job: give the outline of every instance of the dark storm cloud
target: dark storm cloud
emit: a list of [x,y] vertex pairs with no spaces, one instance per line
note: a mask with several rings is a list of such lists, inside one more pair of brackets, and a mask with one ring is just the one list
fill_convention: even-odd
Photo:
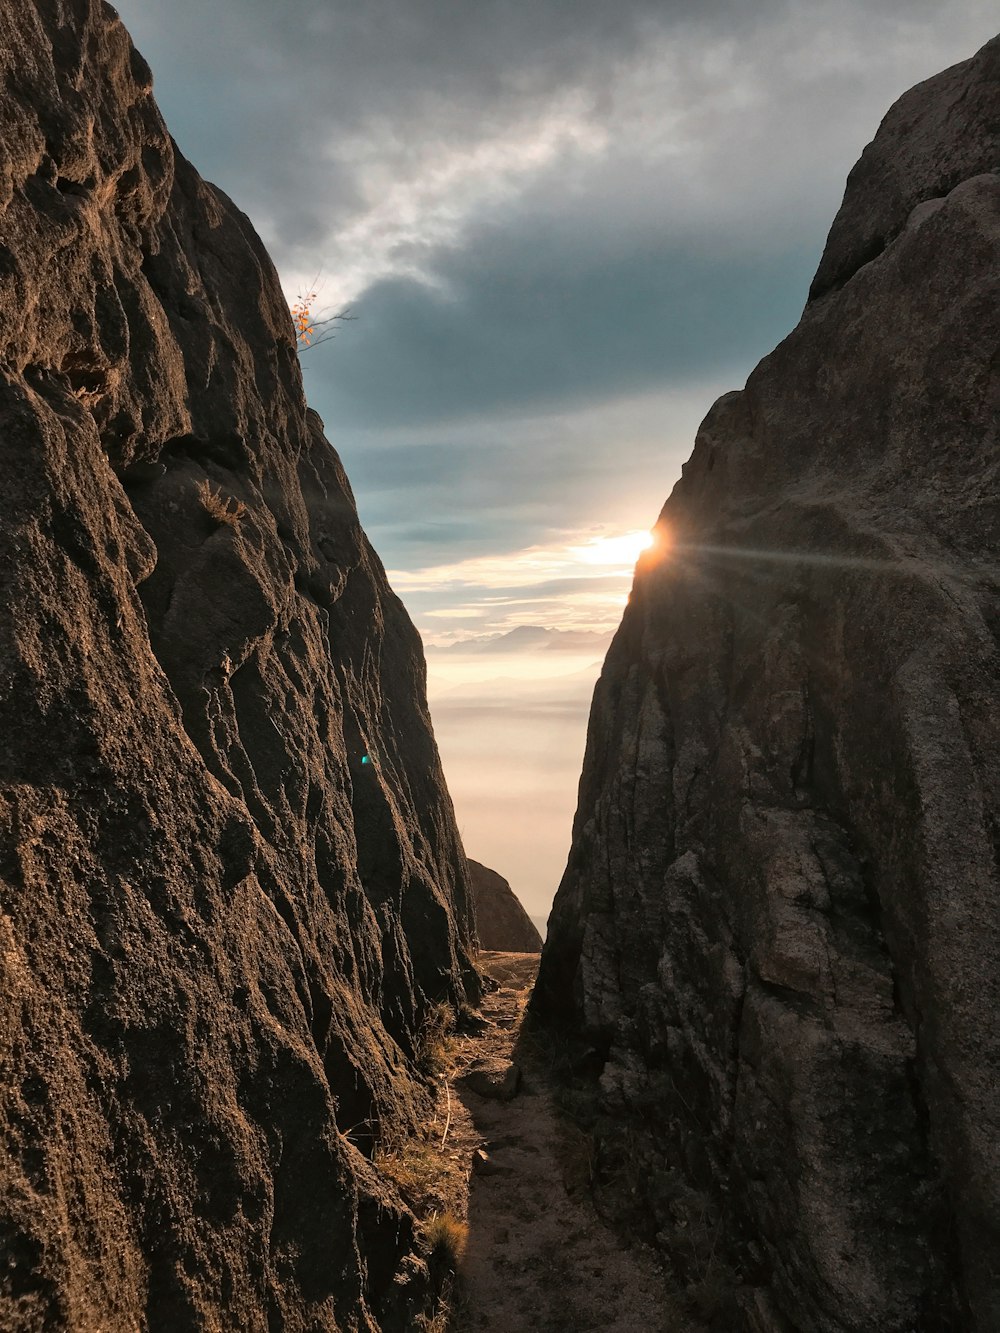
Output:
[[733,33],[784,6],[781,0],[750,6],[731,0],[702,0],[698,6],[675,0],[491,0],[285,0],[280,5],[271,0],[173,0],[169,6],[150,0],[120,0],[119,9],[139,46],[154,47],[164,68],[161,81],[177,86],[182,69],[186,86],[197,94],[187,123],[199,126],[198,138],[230,140],[202,122],[198,107],[222,112],[221,127],[227,131],[239,113],[250,118],[243,130],[269,128],[264,140],[316,145],[322,127],[332,122],[346,131],[366,121],[418,111],[433,124],[458,122],[462,108],[472,103],[486,119],[510,110],[510,102],[549,96],[560,83],[593,81],[617,61],[628,59],[658,29],[679,24],[715,24]]
[[391,426],[532,409],[545,410],[681,382],[741,367],[744,372],[796,322],[818,254],[818,238],[799,250],[768,255],[713,254],[695,242],[653,244],[613,256],[569,248],[558,234],[540,235],[529,226],[520,232],[476,232],[460,250],[447,251],[433,266],[443,279],[441,288],[404,278],[386,279],[372,287],[353,308],[358,320],[346,329],[328,363],[327,380],[340,423]]
[[790,0],[699,0],[477,0],[212,0],[120,0],[120,11],[139,45],[153,61],[157,92],[178,142],[203,173],[226,188],[256,219],[276,254],[321,250],[323,237],[370,201],[370,187],[359,180],[377,154],[396,177],[436,144],[473,144],[517,120],[538,116],[567,90],[577,91],[596,122],[614,122],[622,83],[631,67],[665,44],[682,54],[669,81],[688,85],[681,96],[696,99],[700,80],[713,77],[701,70],[703,49],[715,42],[747,47],[746,64],[779,57],[783,25],[807,13],[820,60],[861,17],[873,44],[887,43],[897,28],[911,28],[937,9],[929,0],[845,0],[792,4]]
[[[319,238],[334,214],[346,214],[357,200],[351,185],[353,147],[346,163],[338,159],[339,142],[365,131],[384,141],[401,137],[466,139],[508,119],[514,106],[525,110],[550,99],[555,89],[568,84],[594,85],[594,97],[601,96],[601,71],[633,54],[655,28],[686,19],[682,0],[628,0],[610,6],[603,0],[377,0],[216,0],[209,6],[201,0],[121,0],[120,11],[139,45],[156,54],[157,94],[169,112],[173,134],[202,171],[281,222],[281,240],[287,245]],[[701,19],[747,9],[720,1],[700,6]]]

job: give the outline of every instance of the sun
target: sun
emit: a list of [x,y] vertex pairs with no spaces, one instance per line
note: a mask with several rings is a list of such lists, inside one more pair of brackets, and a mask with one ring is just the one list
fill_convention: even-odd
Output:
[[586,564],[602,566],[609,568],[633,567],[642,553],[653,545],[654,539],[653,534],[647,530],[635,530],[622,534],[590,539],[586,544],[569,548],[575,557]]

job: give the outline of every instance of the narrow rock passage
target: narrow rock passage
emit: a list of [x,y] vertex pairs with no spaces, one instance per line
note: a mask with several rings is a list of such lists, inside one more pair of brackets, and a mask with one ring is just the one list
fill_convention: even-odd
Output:
[[484,999],[485,1032],[460,1039],[451,1082],[453,1103],[468,1114],[483,1146],[473,1161],[468,1213],[469,1233],[462,1274],[458,1328],[465,1333],[527,1333],[531,1330],[564,1330],[579,1333],[683,1333],[691,1327],[676,1308],[651,1257],[639,1249],[627,1250],[597,1216],[586,1187],[589,1174],[589,1139],[558,1114],[543,1057],[525,1041],[518,1046],[513,1072],[509,1066],[538,964],[537,955],[481,953],[480,968],[500,985]]

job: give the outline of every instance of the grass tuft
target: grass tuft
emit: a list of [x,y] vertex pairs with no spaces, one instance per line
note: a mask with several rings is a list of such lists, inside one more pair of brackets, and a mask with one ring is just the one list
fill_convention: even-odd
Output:
[[463,1257],[468,1237],[468,1225],[452,1211],[434,1212],[422,1225],[421,1229],[423,1242],[427,1249],[428,1261],[432,1271],[440,1273],[456,1273]]
[[446,1276],[430,1312],[417,1316],[414,1325],[420,1333],[458,1333],[471,1327],[471,1321],[465,1295],[456,1277]]

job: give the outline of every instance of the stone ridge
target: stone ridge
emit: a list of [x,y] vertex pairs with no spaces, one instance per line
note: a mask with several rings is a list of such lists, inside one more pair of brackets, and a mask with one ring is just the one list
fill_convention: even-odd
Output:
[[541,953],[542,938],[507,880],[494,871],[469,857],[469,865],[480,948],[487,951]]
[[104,0],[20,0],[0,6],[0,569],[0,829],[0,1330],[410,1329],[425,1301],[428,1271],[414,1251],[413,1217],[368,1160],[384,1126],[399,1134],[426,1116],[429,1100],[417,1066],[422,1025],[433,1004],[478,999],[468,872],[427,714],[421,644],[361,529],[344,470],[304,401],[291,321],[272,265],[246,218],[178,154],[153,103],[149,70]]
[[[1000,389],[1000,176],[981,168],[1000,161],[1000,48],[995,40],[976,57],[904,96],[855,171],[816,282],[825,293],[746,384],[714,405],[657,526],[658,548],[639,562],[631,600],[596,689],[570,859],[553,908],[534,1001],[536,1012],[575,1031],[598,1066],[603,1161],[636,1184],[640,1225],[656,1239],[680,1281],[712,1293],[720,1327],[757,1333],[1000,1329],[1000,879],[1000,595],[997,409]],[[885,244],[861,267],[865,237],[877,234]],[[930,185],[944,196],[916,207]]]
[[844,200],[833,223],[809,296],[812,301],[843,285],[858,269],[878,256],[902,232],[914,210],[942,200],[957,184],[978,174],[999,170],[1000,112],[995,91],[1000,74],[1000,36],[983,47],[975,57],[939,73],[902,95],[885,117],[876,137],[849,175]]

